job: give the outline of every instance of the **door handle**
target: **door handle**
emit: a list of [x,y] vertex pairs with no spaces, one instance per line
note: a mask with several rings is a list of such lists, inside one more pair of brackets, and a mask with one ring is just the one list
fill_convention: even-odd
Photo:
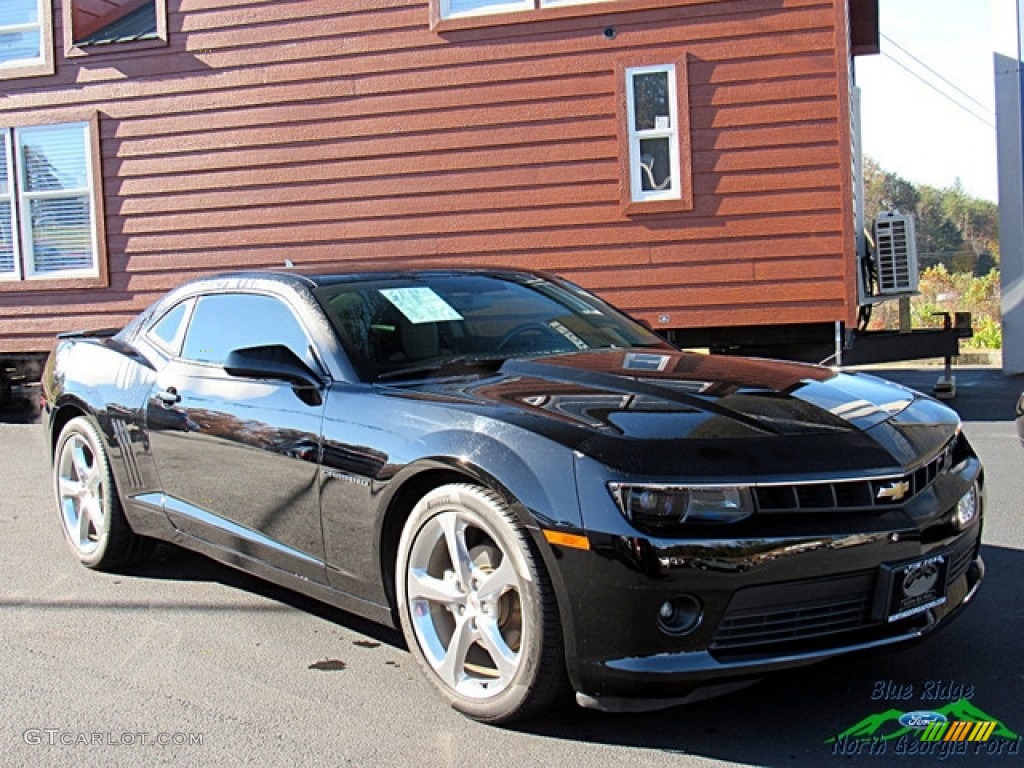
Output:
[[175,387],[168,387],[162,391],[156,393],[155,397],[165,406],[171,406],[181,402],[181,397],[178,393]]

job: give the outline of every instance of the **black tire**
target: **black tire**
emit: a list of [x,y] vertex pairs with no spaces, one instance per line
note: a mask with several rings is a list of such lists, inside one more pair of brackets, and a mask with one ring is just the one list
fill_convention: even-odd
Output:
[[[408,646],[430,680],[452,707],[475,720],[498,724],[524,718],[550,706],[566,689],[563,644],[556,603],[548,575],[530,539],[499,495],[475,484],[449,484],[430,491],[414,506],[400,537],[396,571],[396,590],[401,624]],[[453,547],[462,556],[452,556]]]
[[151,553],[153,541],[136,535],[124,515],[112,472],[108,454],[100,430],[86,417],[75,417],[66,424],[57,441],[53,464],[53,481],[58,513],[65,541],[82,564],[95,570],[115,570],[137,562]]

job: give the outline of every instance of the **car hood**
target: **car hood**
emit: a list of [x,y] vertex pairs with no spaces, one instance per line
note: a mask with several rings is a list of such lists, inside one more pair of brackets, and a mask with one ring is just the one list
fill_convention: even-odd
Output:
[[437,393],[503,407],[506,419],[549,433],[583,453],[631,471],[679,471],[668,466],[685,459],[690,470],[701,464],[708,470],[730,465],[764,473],[792,472],[795,463],[811,473],[906,468],[939,451],[959,429],[958,415],[940,403],[878,378],[795,363],[704,355],[684,352],[616,349],[507,361],[496,375],[467,385],[441,384],[427,385]]

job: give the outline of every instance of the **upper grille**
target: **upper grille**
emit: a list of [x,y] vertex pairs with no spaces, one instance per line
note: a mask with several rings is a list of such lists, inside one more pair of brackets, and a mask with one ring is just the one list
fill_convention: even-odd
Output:
[[[911,473],[879,479],[848,480],[755,486],[753,490],[758,511],[764,513],[788,513],[808,511],[839,511],[889,509],[904,505],[929,485],[942,473],[952,466],[954,446],[952,441],[933,459]],[[904,483],[906,490],[902,495],[892,492]]]

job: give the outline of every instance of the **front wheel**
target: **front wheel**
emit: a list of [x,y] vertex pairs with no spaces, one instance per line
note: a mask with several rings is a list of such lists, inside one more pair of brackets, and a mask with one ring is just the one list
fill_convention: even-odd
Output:
[[399,545],[396,579],[401,625],[410,650],[451,706],[474,719],[494,723],[506,722],[532,714],[552,703],[564,688],[564,661],[557,609],[547,573],[529,538],[498,494],[473,484],[449,484],[429,492],[416,504],[403,530]]
[[109,570],[128,565],[146,556],[151,548],[151,540],[140,537],[134,533],[124,515],[116,489],[108,455],[100,431],[86,417],[75,417],[68,422],[58,438],[53,465],[54,490],[65,540],[83,565],[98,570]]

